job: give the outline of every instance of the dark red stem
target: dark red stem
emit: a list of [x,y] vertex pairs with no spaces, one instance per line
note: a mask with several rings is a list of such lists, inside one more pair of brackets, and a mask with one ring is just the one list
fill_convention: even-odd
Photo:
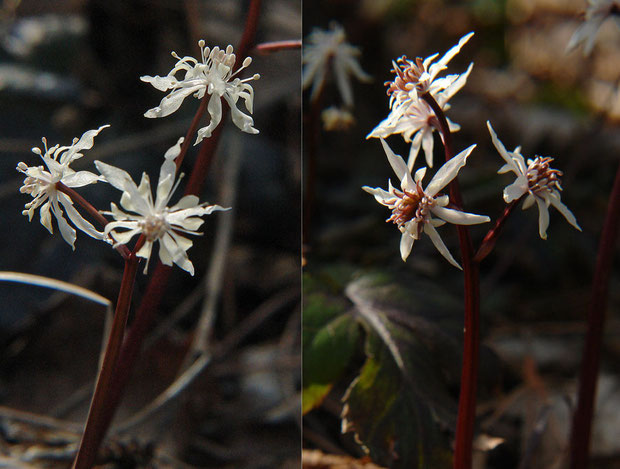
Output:
[[284,50],[288,50],[301,49],[302,44],[302,40],[285,40],[283,41],[276,41],[258,44],[255,48],[256,51],[261,54],[266,54],[270,53]]
[[[114,374],[112,384],[106,397],[105,410],[97,437],[100,443],[108,427],[120,402],[137,360],[144,340],[154,320],[168,281],[172,268],[157,262],[154,272],[148,284],[140,305],[123,342],[120,354],[119,367]],[[187,194],[198,194],[205,180],[216,150],[221,133],[223,125],[219,125],[213,132],[210,138],[203,140],[185,192]],[[259,16],[261,0],[252,0],[249,10],[243,36],[240,45],[237,49],[237,60],[242,61],[247,55],[254,40]],[[185,141],[190,141],[191,135]]]
[[506,221],[509,217],[518,203],[523,197],[522,197],[509,203],[505,208],[501,216],[497,220],[493,228],[488,231],[479,248],[474,257],[474,262],[480,263],[493,249]]
[[[96,220],[103,227],[107,226],[108,221],[97,209],[73,189],[65,185],[61,182],[56,182],[56,189],[66,194],[75,202],[80,206]],[[124,245],[120,245],[115,248],[126,261],[130,257],[130,250]]]
[[138,263],[135,255],[139,246],[126,258],[124,271],[111,330],[105,350],[102,364],[98,375],[94,394],[92,399],[86,424],[77,455],[73,465],[73,469],[89,469],[94,465],[100,443],[99,432],[101,428],[101,423],[105,420],[106,414],[103,403],[109,391],[117,365],[130,305]]
[[[454,469],[472,469],[472,450],[474,431],[477,384],[479,361],[479,264],[473,260],[473,247],[467,226],[457,225],[464,277],[465,314],[464,321],[464,342],[463,361],[455,441],[455,449],[453,465]],[[446,162],[455,155],[449,126],[443,111],[431,94],[427,92],[420,97],[431,106],[438,120],[444,146]],[[462,210],[463,204],[457,177],[450,183],[450,201]]]
[[579,389],[577,408],[573,418],[572,430],[570,444],[570,469],[585,469],[588,465],[592,423],[594,410],[594,406],[599,368],[605,316],[605,312],[607,307],[609,284],[614,254],[614,249],[618,236],[620,221],[620,167],[619,165],[615,178],[599,244],[592,288],[592,296],[588,316],[588,324],[581,366]]

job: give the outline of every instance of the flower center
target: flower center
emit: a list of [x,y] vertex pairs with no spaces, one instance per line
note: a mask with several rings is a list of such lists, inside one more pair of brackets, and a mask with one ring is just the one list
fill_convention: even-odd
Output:
[[542,191],[550,191],[555,190],[562,191],[561,182],[561,177],[563,174],[561,171],[550,168],[548,164],[554,160],[550,157],[536,157],[529,165],[526,174],[529,188],[532,193],[536,193]]
[[142,232],[146,237],[148,241],[154,241],[162,237],[165,232],[169,230],[169,226],[164,216],[160,214],[150,215],[146,217],[139,222],[139,226]]
[[[407,191],[401,191],[394,189],[394,195],[399,199],[394,204],[391,217],[385,221],[396,223],[400,230],[408,221],[415,220],[419,222],[424,222],[428,216],[429,211],[434,199],[427,197],[421,186],[417,184],[415,191],[411,192]],[[419,229],[423,228],[421,223]]]
[[426,91],[427,82],[420,82],[420,78],[426,70],[423,64],[423,59],[419,57],[414,61],[408,60],[404,55],[395,62],[392,72],[397,75],[393,82],[386,82],[385,84],[388,88],[387,92],[388,96],[396,92],[408,93],[412,89],[415,87],[421,92]]

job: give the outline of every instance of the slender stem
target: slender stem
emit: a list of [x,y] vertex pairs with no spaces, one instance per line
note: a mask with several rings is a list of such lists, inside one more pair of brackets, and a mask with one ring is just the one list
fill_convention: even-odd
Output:
[[[65,193],[88,213],[104,228],[108,223],[108,220],[91,204],[75,190],[67,186],[61,182],[57,182],[56,185],[57,190]],[[129,248],[122,244],[115,247],[115,248],[126,261],[129,258],[130,254]]]
[[[472,469],[472,449],[474,432],[476,397],[479,360],[479,265],[473,258],[473,247],[467,226],[457,225],[464,277],[465,314],[464,321],[464,342],[463,361],[455,441],[455,449],[453,465],[454,469]],[[420,97],[431,106],[438,120],[444,146],[446,162],[455,155],[448,123],[442,109],[428,91]],[[463,208],[463,204],[457,177],[450,183],[450,199],[458,208]]]
[[[100,442],[109,425],[120,402],[137,360],[145,337],[151,326],[164,293],[172,268],[157,262],[154,272],[147,286],[139,307],[124,340],[120,351],[119,366],[112,379],[112,384],[106,397],[103,415],[97,437]],[[216,150],[223,126],[219,125],[213,132],[212,136],[202,142],[200,149],[185,192],[187,194],[198,194],[205,180]],[[255,38],[261,0],[252,0],[249,9],[243,36],[237,51],[237,60],[242,61],[246,56]]]
[[488,231],[474,257],[475,262],[479,263],[491,253],[506,221],[509,217],[518,203],[524,196],[509,203],[505,208],[501,216],[497,220],[494,226]]
[[570,469],[576,469],[587,468],[589,456],[591,431],[600,359],[605,313],[607,307],[609,284],[613,260],[614,248],[618,237],[620,221],[620,164],[615,178],[600,239],[592,288],[592,296],[588,316],[588,325],[581,367],[577,408],[573,418],[573,423],[570,444]]
[[198,128],[199,123],[207,108],[208,103],[210,95],[206,92],[201,101],[198,109],[194,116],[194,117],[186,134],[182,143],[179,155],[176,157],[175,161],[177,173],[187,152],[192,143],[192,139]]
[[73,469],[89,469],[94,465],[100,441],[98,437],[100,426],[105,417],[103,402],[109,389],[116,368],[121,347],[129,310],[138,262],[134,250],[126,261],[112,326],[95,387],[95,391],[92,399],[86,424],[77,455],[73,465]]
[[256,51],[261,54],[266,54],[283,50],[300,49],[302,45],[302,40],[284,40],[282,41],[276,41],[264,43],[259,44],[254,47]]

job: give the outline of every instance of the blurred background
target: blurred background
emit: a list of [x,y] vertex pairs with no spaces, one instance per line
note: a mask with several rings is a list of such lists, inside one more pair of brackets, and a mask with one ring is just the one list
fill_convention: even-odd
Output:
[[[235,191],[232,231],[225,235],[231,243],[217,276],[221,291],[206,293],[215,236],[225,217],[206,217],[202,238],[195,237],[189,255],[197,270],[194,278],[175,267],[155,324],[103,450],[105,467],[297,467],[300,455],[299,388],[300,341],[299,268],[300,242],[300,51],[289,50],[260,56],[254,51],[249,73],[259,73],[262,79],[252,82],[255,94],[253,118],[260,135],[243,134],[225,117],[221,123],[225,128],[201,201],[220,203],[226,192]],[[95,147],[71,167],[93,171],[95,158],[123,168],[137,181],[144,170],[155,182],[164,152],[186,133],[199,101],[188,97],[178,113],[163,119],[144,119],[143,112],[158,105],[164,94],[138,79],[143,75],[166,75],[176,62],[169,52],[199,57],[198,39],[204,39],[208,46],[239,44],[250,1],[189,0],[180,2],[75,0],[50,2],[10,0],[0,2],[0,211],[2,215],[0,270],[35,274],[78,284],[115,302],[123,270],[122,258],[110,247],[79,233],[74,253],[56,232],[53,237],[38,223],[38,212],[31,223],[20,212],[31,197],[18,193],[24,177],[15,170],[17,163],[41,164],[30,149],[46,137],[50,145],[68,145],[87,130],[110,124],[95,140]],[[106,309],[85,300],[32,286],[4,282],[0,286],[0,440],[2,465],[9,467],[68,467],[85,419],[94,383]],[[267,0],[262,3],[256,42],[300,39],[301,3]],[[177,378],[197,322],[214,301],[216,314],[211,319],[210,347],[219,352],[193,381],[181,384]],[[80,192],[99,209],[107,210],[111,201],[118,203],[118,191],[98,183]],[[181,390],[157,412],[138,414],[173,382]],[[139,270],[130,316],[139,304],[149,277]],[[191,147],[180,171],[190,173],[198,149]],[[241,162],[235,167],[226,163],[234,157]]]
[[[477,146],[459,176],[466,211],[497,218],[503,209],[502,190],[514,177],[495,174],[504,162],[493,147],[485,123],[489,120],[508,150],[520,145],[525,157],[554,156],[553,167],[564,172],[562,200],[572,210],[584,232],[576,231],[553,209],[547,241],[539,239],[537,209],[514,210],[492,254],[481,265],[482,348],[475,468],[562,467],[570,425],[596,251],[613,178],[620,161],[620,29],[612,19],[603,24],[590,57],[584,57],[581,48],[565,53],[570,37],[582,22],[585,0],[467,0],[387,0],[383,1],[320,1],[304,3],[304,38],[315,28],[327,29],[332,20],[344,26],[349,44],[360,47],[360,66],[374,78],[370,85],[352,78],[355,100],[352,114],[356,122],[348,130],[304,135],[304,164],[308,164],[308,148],[316,147],[316,180],[304,279],[304,459],[308,468],[345,461],[353,467],[373,467],[366,455],[378,466],[408,467],[406,458],[416,461],[412,442],[424,441],[435,467],[448,467],[459,383],[462,333],[462,274],[443,259],[426,236],[416,243],[406,264],[399,255],[400,232],[386,220],[391,214],[360,188],[364,185],[387,188],[387,179],[396,180],[378,140],[364,137],[389,114],[384,82],[392,80],[392,60],[404,55],[411,59],[444,53],[472,30],[475,34],[450,63],[445,73],[463,73],[471,61],[475,65],[464,88],[452,100],[447,116],[462,127],[453,137],[458,152],[476,142]],[[620,418],[619,344],[620,275],[617,252],[612,275],[596,419],[592,442],[594,467],[620,467],[618,433]],[[411,377],[381,357],[392,346],[401,349]],[[439,233],[455,257],[460,258],[456,230],[447,224]],[[333,77],[326,85],[321,108],[341,102]],[[395,152],[406,157],[409,147],[397,134],[386,139]],[[443,150],[435,132],[435,168],[426,175],[427,183],[443,160]],[[477,247],[490,225],[474,225],[470,231]],[[304,95],[305,128],[312,116],[308,89]],[[338,356],[330,370],[320,369],[327,356]],[[432,427],[437,435],[425,440]],[[420,154],[416,168],[424,163]]]

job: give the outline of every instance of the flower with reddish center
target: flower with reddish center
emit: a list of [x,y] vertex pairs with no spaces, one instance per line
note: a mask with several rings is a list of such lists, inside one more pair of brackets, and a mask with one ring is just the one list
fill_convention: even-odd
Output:
[[392,184],[390,179],[388,190],[364,186],[363,190],[373,195],[378,202],[391,210],[392,214],[386,221],[395,223],[401,232],[400,254],[403,260],[407,259],[412,249],[414,241],[419,239],[423,232],[427,234],[437,249],[451,264],[460,269],[461,267],[453,257],[443,242],[436,229],[447,222],[460,225],[468,225],[482,223],[490,221],[489,217],[459,211],[447,207],[449,203],[449,195],[439,195],[439,191],[451,182],[466,163],[467,158],[476,145],[471,146],[451,159],[440,168],[424,190],[421,184],[427,168],[420,168],[413,178],[404,160],[398,155],[394,154],[382,138],[381,142],[389,162],[400,181],[401,190],[396,189]]
[[[393,66],[392,72],[396,75],[394,81],[384,83],[388,87],[387,93],[390,98],[390,108],[394,105],[411,99],[415,99],[425,93],[429,93],[435,97],[438,92],[449,90],[459,78],[459,74],[448,75],[441,78],[437,78],[440,72],[447,69],[447,65],[474,33],[470,32],[459,40],[458,44],[452,48],[442,57],[437,62],[433,62],[438,55],[437,53],[423,59],[419,57],[412,61],[403,56],[392,62]],[[473,64],[469,65],[468,75]],[[463,87],[464,81],[459,87]]]
[[542,239],[547,239],[546,231],[549,224],[549,206],[551,205],[557,209],[572,226],[581,231],[574,215],[561,201],[561,180],[562,172],[551,168],[549,164],[554,158],[537,156],[533,160],[528,158],[527,163],[520,153],[520,147],[515,148],[514,152],[508,152],[493,130],[491,124],[487,120],[487,125],[494,145],[506,163],[497,173],[501,174],[511,171],[517,175],[517,179],[503,190],[503,197],[506,203],[510,203],[527,194],[522,209],[527,209],[536,202],[539,210],[539,234]]
[[[433,131],[439,127],[437,117],[428,103],[420,97],[428,92],[444,112],[450,109],[448,101],[464,86],[473,67],[473,62],[464,73],[451,75],[437,79],[438,74],[446,68],[446,64],[456,55],[474,33],[470,33],[464,37],[437,62],[432,63],[438,54],[434,54],[426,59],[416,58],[414,62],[403,56],[393,63],[393,71],[396,75],[394,81],[384,83],[388,88],[387,93],[390,97],[390,113],[367,137],[384,138],[394,134],[401,134],[406,143],[411,143],[408,161],[409,171],[413,169],[420,150],[423,147],[428,167],[433,167],[433,150],[434,144]],[[459,131],[460,126],[446,118],[451,132]]]

